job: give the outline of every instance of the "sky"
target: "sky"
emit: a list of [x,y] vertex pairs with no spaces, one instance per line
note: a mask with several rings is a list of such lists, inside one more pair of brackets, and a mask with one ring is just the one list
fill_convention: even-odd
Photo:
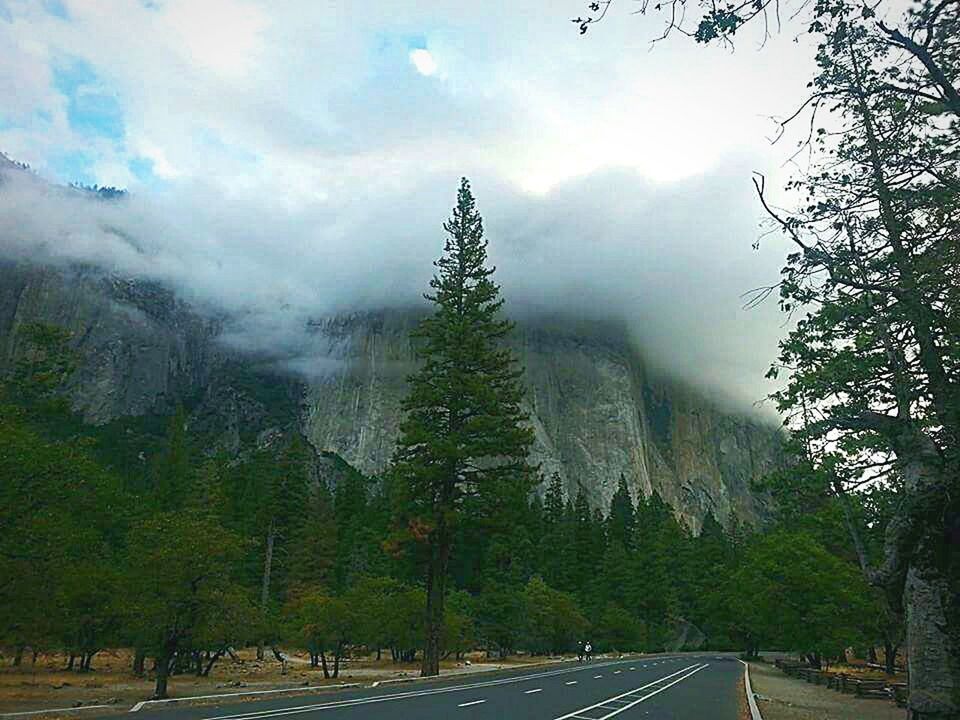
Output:
[[[802,28],[787,26],[760,48],[760,36],[747,34],[734,49],[698,46],[680,35],[653,44],[661,29],[659,18],[638,16],[624,0],[584,37],[569,20],[585,11],[581,0],[297,2],[281,0],[0,0],[0,151],[32,167],[37,175],[7,181],[0,190],[0,255],[53,262],[96,261],[118,272],[165,281],[193,302],[234,313],[238,342],[256,349],[297,348],[306,318],[417,302],[430,276],[460,175],[472,181],[511,314],[559,313],[619,321],[653,365],[749,405],[771,389],[761,380],[785,328],[773,303],[745,311],[743,292],[776,281],[786,248],[780,239],[767,237],[755,251],[761,216],[750,174],[763,171],[776,185],[787,177],[788,145],[771,145],[772,116],[787,116],[801,100],[812,73],[811,49],[795,38]],[[131,194],[123,203],[94,203],[54,187],[70,183],[123,187]]]

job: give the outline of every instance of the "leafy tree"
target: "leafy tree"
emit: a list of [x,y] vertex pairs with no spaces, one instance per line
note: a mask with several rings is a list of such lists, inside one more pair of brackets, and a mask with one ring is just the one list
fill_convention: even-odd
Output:
[[[318,657],[325,678],[339,678],[340,662],[350,641],[360,633],[358,599],[355,595],[348,597],[331,596],[316,591],[302,596],[295,600],[292,615],[295,629],[310,652],[315,667]],[[327,653],[333,653],[333,665],[331,670],[327,660]]]
[[229,635],[220,639],[233,642],[243,639],[244,625],[230,625],[222,622],[222,608],[231,606],[239,591],[231,578],[231,571],[241,554],[241,543],[236,535],[212,523],[203,514],[193,511],[182,511],[175,513],[159,513],[141,521],[133,527],[128,542],[124,576],[134,591],[127,596],[124,603],[125,623],[141,646],[157,661],[155,698],[167,697],[169,675],[178,654],[193,648],[200,637],[211,634],[211,626],[215,624]]
[[519,646],[522,639],[523,620],[525,608],[522,586],[511,584],[491,584],[484,585],[475,600],[476,616],[479,636],[489,654],[496,651],[500,657],[505,657]]
[[533,474],[525,459],[533,438],[520,405],[522,390],[511,352],[499,345],[513,326],[498,317],[503,302],[488,266],[482,225],[468,181],[462,180],[452,217],[444,226],[448,236],[431,285],[434,292],[425,296],[436,306],[433,315],[423,320],[413,337],[420,342],[418,353],[425,363],[410,379],[410,393],[403,405],[406,414],[391,471],[405,484],[407,524],[412,535],[421,539],[426,548],[426,631],[422,675],[439,674],[446,584],[455,529],[463,515],[465,502],[475,500],[491,518],[517,483],[529,491]]
[[586,634],[589,624],[578,608],[576,600],[570,595],[549,587],[540,577],[534,577],[526,585],[523,592],[524,613],[526,632],[526,642],[531,652],[538,654],[557,654],[570,650],[575,642]]
[[456,658],[460,659],[464,653],[474,648],[477,640],[477,631],[474,616],[475,611],[473,598],[470,594],[463,591],[456,591],[449,595],[446,604],[446,609],[443,645],[446,654],[454,653]]
[[[884,591],[893,613],[906,613],[912,711],[934,719],[960,713],[960,666],[951,660],[960,653],[960,579],[948,539],[960,509],[956,488],[960,474],[960,333],[956,322],[957,308],[942,290],[957,283],[955,239],[960,222],[960,181],[957,174],[956,116],[951,127],[925,109],[919,99],[909,102],[889,88],[892,78],[902,78],[901,54],[863,25],[839,21],[830,25],[817,57],[820,72],[814,82],[816,92],[831,99],[831,128],[813,141],[820,154],[811,174],[793,183],[807,201],[790,216],[767,206],[773,219],[799,249],[789,256],[779,288],[782,308],[807,310],[781,345],[780,359],[770,374],[787,374],[786,388],[775,396],[780,408],[791,420],[807,482],[819,483],[839,500],[866,577]],[[898,506],[886,527],[885,549],[879,563],[871,563],[849,506],[849,494],[874,483],[898,488]]]
[[746,644],[748,653],[755,654],[761,645],[797,651],[807,655],[818,664],[823,657],[836,657],[846,647],[861,643],[862,618],[876,613],[877,608],[856,566],[832,556],[808,536],[783,532],[755,536],[748,549],[744,561],[727,586],[727,606],[730,610],[729,621]]
[[[110,543],[122,532],[127,507],[117,479],[94,463],[81,442],[50,442],[26,426],[24,416],[17,407],[0,405],[0,528],[0,613],[4,618],[0,641],[22,650],[26,645],[55,647],[84,653],[81,665],[89,668],[90,659],[105,643],[113,626],[110,605],[104,602],[112,583]],[[100,587],[94,579],[104,581]]]
[[640,649],[643,636],[643,629],[641,623],[625,609],[614,603],[608,603],[601,614],[594,630],[594,642],[598,650],[606,650],[631,651]]

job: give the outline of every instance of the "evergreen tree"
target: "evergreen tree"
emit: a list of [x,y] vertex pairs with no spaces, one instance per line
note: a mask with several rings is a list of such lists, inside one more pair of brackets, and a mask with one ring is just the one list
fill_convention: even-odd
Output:
[[179,405],[168,423],[165,445],[153,463],[153,486],[152,493],[155,504],[163,512],[175,510],[183,506],[187,500],[192,483],[193,462],[191,449],[187,434],[187,417],[183,407]]
[[616,491],[611,500],[608,518],[608,534],[611,542],[617,542],[626,548],[632,548],[636,523],[636,513],[633,502],[628,489],[625,477],[621,474]]
[[337,525],[331,493],[326,484],[321,482],[307,500],[305,512],[300,526],[297,531],[297,541],[291,549],[290,566],[290,585],[292,591],[308,588],[328,587],[333,585],[333,572],[337,549]]
[[534,474],[526,459],[533,438],[520,405],[523,391],[511,352],[500,345],[513,324],[498,317],[503,301],[498,287],[492,280],[493,269],[488,267],[482,222],[467,180],[462,180],[452,218],[443,226],[448,235],[427,299],[435,304],[434,314],[422,321],[414,334],[424,366],[410,378],[410,393],[403,405],[405,416],[392,468],[405,487],[409,517],[426,547],[426,630],[422,675],[438,675],[444,619],[443,607],[454,533],[468,499],[475,500],[489,517],[501,510],[501,498],[514,495],[509,486],[519,483],[529,492]]

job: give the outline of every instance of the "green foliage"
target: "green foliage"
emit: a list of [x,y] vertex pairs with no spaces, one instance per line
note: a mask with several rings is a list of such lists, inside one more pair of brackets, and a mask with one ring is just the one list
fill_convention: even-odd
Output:
[[526,646],[532,652],[538,654],[557,654],[570,651],[578,640],[586,635],[589,623],[578,608],[578,604],[574,597],[549,587],[540,577],[534,577],[528,582],[523,591],[524,616],[526,621]]
[[748,649],[773,648],[832,657],[840,655],[844,648],[864,644],[863,630],[868,618],[876,617],[880,608],[857,567],[832,555],[808,536],[781,531],[760,536],[748,547],[742,564],[730,579],[725,597],[731,634],[742,639]]
[[518,501],[525,502],[535,476],[526,459],[533,435],[521,406],[523,391],[511,352],[501,343],[514,326],[499,316],[503,301],[488,266],[482,222],[466,178],[462,180],[452,218],[443,226],[448,235],[427,299],[434,304],[434,313],[422,321],[413,335],[423,365],[409,380],[410,385],[391,472],[396,479],[397,501],[403,529],[409,538],[423,542],[427,549],[427,639],[423,674],[438,673],[445,589],[455,531],[466,516],[477,522],[496,523]]
[[642,649],[644,632],[640,621],[628,611],[613,602],[607,604],[599,618],[593,633],[595,646],[600,651],[636,651]]

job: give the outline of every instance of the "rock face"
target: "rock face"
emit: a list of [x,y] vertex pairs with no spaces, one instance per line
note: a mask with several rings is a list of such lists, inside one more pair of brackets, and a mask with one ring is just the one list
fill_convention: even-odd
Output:
[[[274,429],[295,425],[319,451],[335,453],[365,474],[379,473],[389,461],[400,419],[405,380],[416,364],[409,333],[418,320],[417,313],[398,310],[342,316],[313,325],[311,353],[298,363],[303,380],[265,371],[254,359],[226,351],[217,342],[219,323],[199,316],[165,289],[141,282],[123,281],[91,270],[68,273],[0,261],[0,369],[18,354],[15,329],[24,322],[42,321],[71,329],[84,362],[68,389],[73,403],[90,423],[101,424],[123,416],[169,413],[177,404],[191,399],[191,423],[215,440],[218,449],[235,452],[244,438],[256,440]],[[695,531],[709,511],[724,525],[736,518],[752,522],[765,514],[765,500],[750,492],[750,482],[781,463],[781,439],[776,430],[718,407],[691,390],[651,376],[628,344],[609,332],[554,322],[524,322],[511,342],[526,370],[527,400],[535,431],[534,460],[540,463],[545,477],[559,472],[570,494],[583,485],[593,505],[606,508],[622,473],[636,496],[657,491]]]
[[100,424],[121,416],[168,412],[186,397],[199,393],[208,385],[220,355],[213,341],[218,331],[216,323],[199,318],[167,290],[153,284],[120,280],[91,269],[78,269],[68,273],[11,262],[0,262],[0,362],[8,362],[18,354],[16,328],[25,323],[42,322],[56,325],[71,331],[84,362],[68,388],[75,408],[91,423]]
[[[586,329],[574,333],[532,321],[519,327],[512,344],[525,370],[528,408],[535,428],[534,460],[540,463],[545,478],[559,472],[570,494],[583,485],[592,504],[606,509],[622,473],[635,495],[648,495],[655,489],[696,532],[709,512],[725,525],[735,517],[752,522],[766,513],[765,501],[750,491],[750,483],[782,463],[781,438],[777,431],[754,420],[724,411],[693,391],[649,375],[630,346]],[[416,322],[416,313],[393,311],[342,317],[316,325],[314,349],[318,371],[309,384],[305,433],[319,449],[335,452],[364,473],[378,473],[389,461],[401,416],[400,405],[406,389],[405,378],[416,365],[409,332]]]

